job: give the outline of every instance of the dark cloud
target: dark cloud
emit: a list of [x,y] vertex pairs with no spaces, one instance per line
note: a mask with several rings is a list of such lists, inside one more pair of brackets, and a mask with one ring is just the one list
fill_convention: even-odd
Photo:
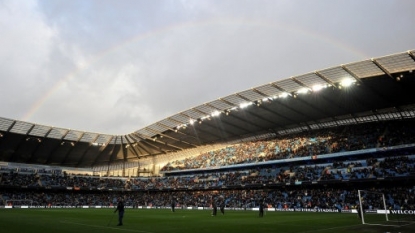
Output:
[[130,133],[164,118],[198,105],[250,88],[281,79],[337,65],[414,49],[415,34],[412,29],[415,25],[414,6],[413,1],[276,1],[243,1],[237,0],[219,1],[101,1],[18,1],[6,0],[0,2],[0,23],[2,27],[0,45],[0,84],[2,88],[0,108],[4,117],[60,127],[112,134]]

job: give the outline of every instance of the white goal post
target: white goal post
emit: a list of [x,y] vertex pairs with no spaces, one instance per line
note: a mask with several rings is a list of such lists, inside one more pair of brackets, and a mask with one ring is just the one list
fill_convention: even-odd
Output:
[[357,211],[358,211],[358,216],[361,218],[362,224],[370,225],[389,226],[403,226],[407,225],[414,224],[414,217],[411,215],[407,215],[391,214],[391,210],[387,207],[386,203],[386,199],[384,193],[371,191],[367,190],[358,190],[358,194],[359,200]]
[[[358,190],[359,204],[357,209],[359,218],[361,218],[362,224],[373,225],[385,225],[381,222],[389,222],[388,212],[386,204],[385,197],[383,193],[376,192],[364,190]],[[375,217],[369,215],[368,211],[371,211],[370,215],[378,215],[379,212],[383,212],[385,213]]]

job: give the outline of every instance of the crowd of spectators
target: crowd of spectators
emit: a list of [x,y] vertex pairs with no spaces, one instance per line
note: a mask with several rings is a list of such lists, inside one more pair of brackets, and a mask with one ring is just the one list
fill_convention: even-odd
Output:
[[330,154],[347,151],[353,151],[372,148],[380,148],[407,144],[415,142],[415,131],[414,122],[398,121],[380,122],[345,126],[305,132],[286,136],[280,136],[274,139],[240,143],[218,150],[200,154],[196,156],[170,162],[163,166],[161,171],[168,171],[194,169],[201,169],[219,167],[238,164],[245,164],[292,158]]
[[371,157],[365,160],[339,161],[328,163],[318,163],[311,165],[272,165],[263,167],[243,168],[235,170],[198,173],[194,174],[173,176],[142,178],[110,177],[67,175],[44,174],[21,172],[13,172],[0,173],[0,185],[13,186],[19,187],[24,186],[28,187],[63,188],[67,188],[82,189],[80,188],[103,190],[137,190],[160,189],[178,189],[182,188],[201,189],[226,186],[244,186],[252,184],[260,185],[265,184],[281,184],[290,183],[323,181],[332,180],[337,181],[363,179],[376,179],[390,177],[398,177],[411,176],[415,175],[415,155],[398,156],[398,155],[376,158]]
[[[411,144],[415,142],[414,123],[398,121],[339,127],[304,133],[268,140],[242,143],[215,151],[208,152],[195,157],[169,163],[162,170],[167,171],[186,169],[198,169],[193,173],[187,173],[157,177],[104,177],[84,175],[74,175],[42,169],[0,167],[0,186],[8,188],[0,190],[0,204],[7,205],[13,200],[29,200],[34,205],[46,206],[53,205],[77,206],[90,205],[112,206],[122,196],[128,206],[169,206],[173,197],[180,206],[207,206],[216,195],[225,195],[227,207],[242,208],[258,206],[259,200],[264,200],[270,205],[277,208],[336,208],[341,209],[354,208],[358,202],[357,189],[352,187],[341,188],[314,186],[306,188],[301,183],[317,183],[329,181],[335,183],[342,183],[342,181],[363,180],[369,189],[375,182],[370,182],[387,178],[396,179],[403,177],[412,179],[415,174],[415,155],[412,150],[404,151],[381,152],[352,157],[335,157],[326,159],[314,160],[313,156],[325,155],[340,152]],[[388,208],[414,209],[414,186],[388,187],[372,187],[374,191],[386,193]],[[382,203],[376,198],[367,198],[368,208],[381,208]],[[247,166],[223,170],[211,170],[203,168],[218,168],[235,164],[252,164]],[[290,163],[291,158],[311,156],[309,161],[301,163]],[[259,162],[286,159],[287,163],[280,163],[256,166]],[[269,185],[281,185],[277,188],[263,190],[257,187],[265,187]],[[292,189],[284,184],[295,184]],[[254,185],[258,188],[253,189],[247,188]],[[67,192],[56,192],[57,188]],[[98,194],[96,190],[103,190]],[[95,190],[90,192],[84,190]]]
[[[353,208],[357,201],[357,190],[353,189],[324,188],[294,189],[288,190],[284,184],[289,183],[300,184],[307,181],[316,182],[331,180],[339,182],[343,180],[368,179],[403,176],[410,176],[415,174],[415,155],[408,155],[404,156],[389,156],[376,158],[370,157],[364,160],[340,161],[310,165],[272,166],[198,174],[162,177],[140,178],[105,177],[72,175],[64,174],[59,175],[9,171],[0,173],[0,185],[15,187],[14,192],[0,192],[0,200],[6,204],[8,200],[31,200],[33,205],[61,205],[72,206],[95,205],[110,206],[117,202],[117,198],[121,194],[109,190],[127,191],[133,192],[125,192],[126,203],[132,206],[142,205],[166,206],[171,201],[172,191],[181,205],[192,206],[206,206],[214,195],[219,193],[227,197],[227,206],[235,208],[251,207],[257,205],[259,199],[266,199],[269,204],[277,208]],[[376,188],[376,191],[388,192],[388,207],[393,208],[414,208],[414,188],[403,188],[393,187],[394,191]],[[21,192],[18,188],[24,186],[35,188],[39,187],[52,188],[66,188],[70,190],[93,190],[106,190],[105,194],[88,193],[71,191],[57,193],[51,192]],[[266,191],[245,189],[241,190],[227,190],[222,187],[231,186],[247,187],[251,185],[263,186],[270,184],[282,184],[279,188]],[[380,202],[374,201],[369,204],[374,208],[379,208]],[[173,191],[186,189],[187,191]],[[204,191],[208,189],[217,191]]]

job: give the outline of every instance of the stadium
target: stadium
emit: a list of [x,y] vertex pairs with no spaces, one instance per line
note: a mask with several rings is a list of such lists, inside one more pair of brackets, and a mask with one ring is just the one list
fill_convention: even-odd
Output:
[[[8,232],[42,232],[47,228],[52,232],[112,232],[120,231],[143,232],[187,232],[202,231],[251,232],[256,231],[273,232],[277,229],[286,232],[414,232],[415,214],[415,49],[404,52],[342,65],[295,76],[229,95],[184,111],[125,135],[111,135],[79,131],[4,118],[0,118],[0,218],[9,223],[2,227]],[[116,215],[112,212],[121,198],[127,207],[124,228],[116,228]],[[221,206],[221,212],[216,213],[215,206]]]

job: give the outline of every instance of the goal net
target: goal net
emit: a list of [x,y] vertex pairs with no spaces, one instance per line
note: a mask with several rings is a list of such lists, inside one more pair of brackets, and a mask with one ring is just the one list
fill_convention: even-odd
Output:
[[415,215],[412,210],[403,211],[400,206],[393,203],[393,199],[389,197],[385,197],[384,193],[382,193],[364,190],[358,190],[358,194],[359,200],[357,211],[358,211],[358,216],[361,218],[362,224],[372,225],[391,226],[402,226],[409,225],[415,223]]
[[37,203],[32,202],[34,201],[30,199],[9,199],[4,201],[6,206],[17,207],[23,207],[27,206],[28,207],[32,206]]

